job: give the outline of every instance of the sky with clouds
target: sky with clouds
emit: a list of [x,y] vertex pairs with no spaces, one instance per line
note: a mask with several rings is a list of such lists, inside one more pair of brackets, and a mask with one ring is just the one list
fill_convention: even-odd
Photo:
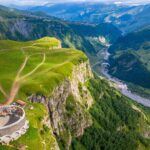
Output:
[[[9,4],[20,5],[43,5],[47,3],[55,3],[70,2],[91,2],[91,0],[0,0],[0,4],[11,5]],[[135,3],[139,4],[150,3],[150,0],[92,0],[92,2],[105,2],[116,3],[114,2],[118,3],[135,4]]]

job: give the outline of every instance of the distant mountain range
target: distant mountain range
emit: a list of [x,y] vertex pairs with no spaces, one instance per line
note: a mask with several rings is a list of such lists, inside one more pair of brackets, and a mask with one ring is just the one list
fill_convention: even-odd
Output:
[[150,42],[149,44],[150,38],[150,26],[148,26],[144,28],[135,32],[130,33],[125,36],[120,37],[109,49],[110,52],[123,51],[132,50],[136,51],[141,50],[146,50],[150,49]]
[[128,5],[106,4],[100,3],[90,3],[85,2],[81,3],[74,3],[54,4],[49,4],[42,6],[38,6],[31,8],[29,8],[30,11],[37,12],[37,11],[44,12],[50,15],[52,15],[65,20],[93,23],[112,23],[115,25],[125,33],[130,32],[149,24],[150,22],[150,6],[149,4],[145,5],[134,6]]
[[106,23],[96,24],[98,25],[93,25],[82,23],[71,23],[67,21],[63,21],[54,17],[48,16],[42,12],[30,13],[32,12],[18,10],[1,6],[0,7],[0,39],[4,39],[21,40],[25,41],[28,40],[32,40],[40,38],[46,36],[52,36],[57,38],[61,40],[64,47],[71,47],[79,49],[81,49],[87,53],[94,54],[101,48],[99,47],[103,47],[103,43],[100,42],[99,37],[103,37],[107,42],[111,44],[115,42],[117,38],[121,36],[121,33],[114,25]]

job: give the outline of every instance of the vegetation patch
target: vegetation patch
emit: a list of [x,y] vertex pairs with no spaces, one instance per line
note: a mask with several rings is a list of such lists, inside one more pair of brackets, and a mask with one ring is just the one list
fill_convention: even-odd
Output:
[[[150,120],[145,120],[142,114],[138,111],[132,108],[131,106],[133,103],[127,98],[123,96],[118,94],[115,89],[111,88],[105,80],[101,80],[97,78],[98,79],[92,79],[87,85],[92,94],[94,99],[95,99],[95,102],[91,108],[90,111],[91,117],[92,115],[93,124],[92,126],[86,129],[84,135],[78,138],[74,138],[73,142],[72,143],[72,149],[74,150],[79,149],[98,150],[102,149],[109,150],[135,150],[139,148],[139,147],[144,150],[148,150],[150,147],[150,140],[142,135],[147,127],[147,133],[149,129]],[[142,109],[143,113],[147,116],[149,116],[150,115],[147,111]],[[101,95],[103,92],[103,96]]]

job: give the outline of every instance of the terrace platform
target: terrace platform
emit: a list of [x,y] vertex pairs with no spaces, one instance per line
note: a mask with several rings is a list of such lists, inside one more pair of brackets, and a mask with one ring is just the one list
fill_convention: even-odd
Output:
[[29,127],[29,126],[28,122],[25,117],[25,113],[23,109],[24,108],[22,108],[18,106],[12,105],[8,105],[10,106],[0,106],[0,143],[3,144],[9,144],[9,142],[18,139],[23,133],[24,135]]

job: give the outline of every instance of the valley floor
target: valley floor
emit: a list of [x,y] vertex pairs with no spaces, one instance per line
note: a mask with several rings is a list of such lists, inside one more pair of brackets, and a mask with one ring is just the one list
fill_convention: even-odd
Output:
[[103,49],[105,50],[100,54],[103,55],[104,61],[103,63],[97,62],[93,65],[92,64],[92,68],[93,68],[98,65],[99,66],[101,66],[100,69],[101,74],[105,76],[108,80],[114,83],[114,85],[121,93],[134,101],[135,101],[140,104],[141,104],[146,107],[150,107],[150,100],[147,98],[142,97],[137,94],[130,91],[127,85],[128,84],[122,83],[124,82],[120,80],[116,78],[115,78],[108,74],[108,71],[107,66],[110,64],[106,63],[109,58],[110,54],[108,53],[107,49]]
[[122,94],[135,101],[138,103],[139,103],[147,107],[150,107],[150,100],[142,97],[136,94],[131,92],[128,88],[126,84],[116,78],[114,78],[108,74],[108,72],[106,68],[104,67],[102,67],[102,71],[101,71],[104,76],[108,79],[116,84],[116,86]]

